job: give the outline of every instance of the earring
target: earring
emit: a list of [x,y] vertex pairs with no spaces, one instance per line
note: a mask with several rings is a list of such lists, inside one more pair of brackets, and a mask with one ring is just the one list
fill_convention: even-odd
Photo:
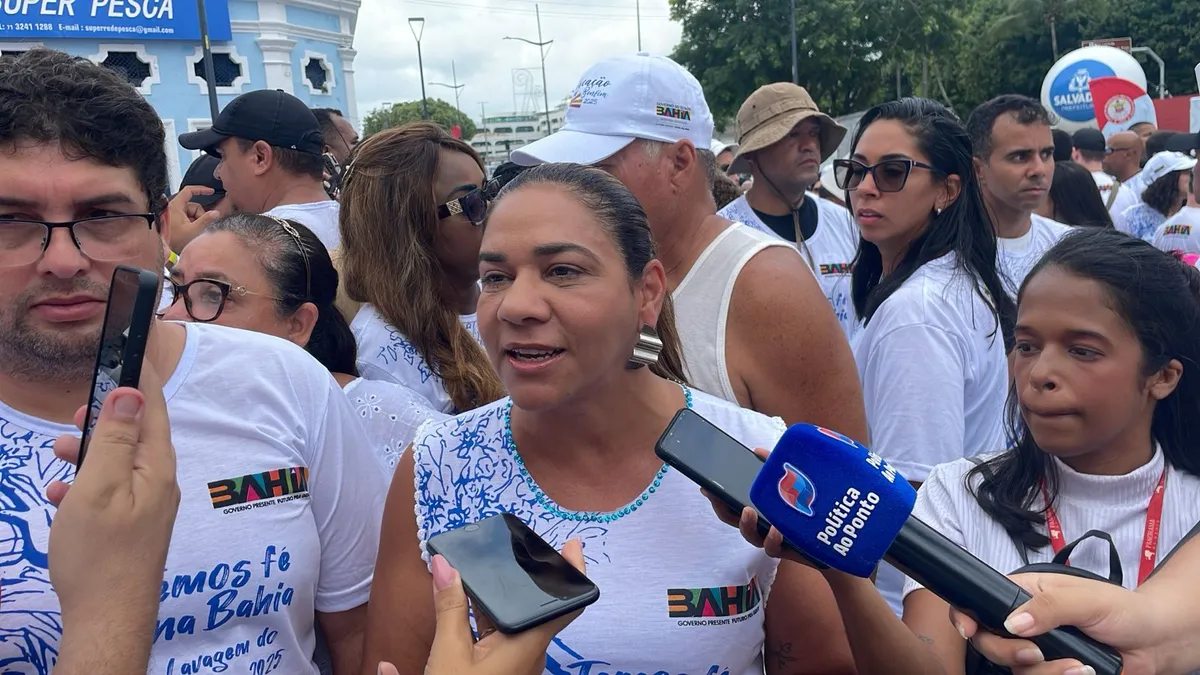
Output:
[[651,366],[657,363],[664,346],[656,331],[650,325],[644,325],[641,330],[637,341],[634,347],[633,354],[627,365],[627,369],[633,370],[646,366]]
[[944,210],[940,207],[935,207],[935,214],[936,216],[940,216]]

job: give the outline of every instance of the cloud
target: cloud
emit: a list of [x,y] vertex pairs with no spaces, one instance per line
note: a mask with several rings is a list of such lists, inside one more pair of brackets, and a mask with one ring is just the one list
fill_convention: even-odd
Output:
[[[538,47],[502,38],[509,36],[538,40],[534,0],[364,0],[359,14],[354,45],[359,54],[355,62],[355,80],[360,118],[383,103],[419,100],[421,92],[416,43],[408,25],[408,17],[425,18],[421,47],[426,82],[453,83],[454,75],[463,86],[459,96],[462,110],[478,120],[481,102],[485,102],[488,115],[525,109],[531,113],[542,110]],[[636,0],[548,0],[540,3],[543,40],[555,40],[546,55],[546,80],[551,107],[569,95],[586,67],[605,57],[637,52]],[[680,38],[680,25],[668,20],[668,0],[640,0],[642,49],[655,54],[668,54]],[[532,77],[538,95],[522,96],[520,85],[514,88],[514,73],[518,69],[533,69],[516,77]],[[453,89],[426,85],[426,96],[454,103]]]

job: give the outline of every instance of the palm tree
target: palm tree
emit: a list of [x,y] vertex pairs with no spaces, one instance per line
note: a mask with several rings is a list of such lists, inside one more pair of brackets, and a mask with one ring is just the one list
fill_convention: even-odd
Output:
[[1057,35],[1057,24],[1066,16],[1077,15],[1087,7],[1099,4],[1092,0],[1003,0],[1002,14],[992,23],[989,31],[992,37],[998,41],[1003,41],[1021,35],[1031,33],[1036,26],[1047,25],[1050,31],[1054,61],[1059,59],[1059,51]]

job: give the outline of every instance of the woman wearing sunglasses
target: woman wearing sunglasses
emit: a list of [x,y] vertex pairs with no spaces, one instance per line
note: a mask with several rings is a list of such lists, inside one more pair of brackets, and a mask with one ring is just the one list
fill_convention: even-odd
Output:
[[[972,164],[972,146],[960,121],[942,105],[928,99],[908,98],[875,106],[861,118],[849,158],[835,161],[835,176],[860,229],[861,238],[852,276],[852,299],[863,324],[852,343],[860,374],[873,448],[915,484],[923,482],[934,465],[1006,447],[1002,421],[1008,382],[1004,338],[1010,332],[1016,309],[1004,289],[995,266],[997,245]],[[877,578],[880,589],[899,614],[903,576],[886,565]]]
[[310,229],[296,222],[263,215],[238,214],[213,222],[184,248],[170,275],[175,297],[163,315],[164,319],[218,324],[273,335],[301,346],[326,367],[350,399],[360,417],[389,481],[401,455],[422,423],[430,419],[442,419],[447,416],[432,409],[430,403],[404,386],[389,382],[365,380],[357,375],[355,340],[344,318],[332,305],[337,293],[338,275],[323,244]]
[[410,388],[445,413],[469,410],[502,397],[504,391],[479,342],[476,314],[479,286],[478,257],[482,235],[481,225],[494,189],[487,187],[482,160],[470,146],[431,123],[421,122],[378,133],[359,145],[343,177],[340,223],[342,239],[340,251],[346,294],[355,302],[364,303],[350,323],[358,344],[360,372],[369,379],[391,380]]

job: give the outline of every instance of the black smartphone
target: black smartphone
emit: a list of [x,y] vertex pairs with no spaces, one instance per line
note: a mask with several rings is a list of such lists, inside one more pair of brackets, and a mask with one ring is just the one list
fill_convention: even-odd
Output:
[[89,437],[109,392],[119,387],[138,387],[147,339],[161,286],[157,273],[126,266],[118,266],[112,277],[88,407],[86,411],[77,465],[77,469],[82,466],[86,453]]
[[[750,496],[751,486],[765,462],[751,450],[691,409],[685,407],[676,414],[656,444],[656,455],[740,515],[746,506],[754,508]],[[758,533],[764,537],[770,532],[771,524],[759,512],[757,523]],[[796,552],[805,554],[785,539],[784,543]],[[819,567],[826,567],[805,555],[808,560]]]
[[515,515],[504,513],[436,535],[428,540],[427,548],[431,554],[440,554],[457,570],[475,609],[484,613],[501,633],[519,633],[590,605],[599,599],[599,588]]
[[[748,506],[753,507],[750,497],[750,489],[764,462],[750,450],[699,414],[685,407],[677,413],[656,444],[656,455],[739,514]],[[764,536],[769,532],[770,525],[760,514],[757,527]]]

